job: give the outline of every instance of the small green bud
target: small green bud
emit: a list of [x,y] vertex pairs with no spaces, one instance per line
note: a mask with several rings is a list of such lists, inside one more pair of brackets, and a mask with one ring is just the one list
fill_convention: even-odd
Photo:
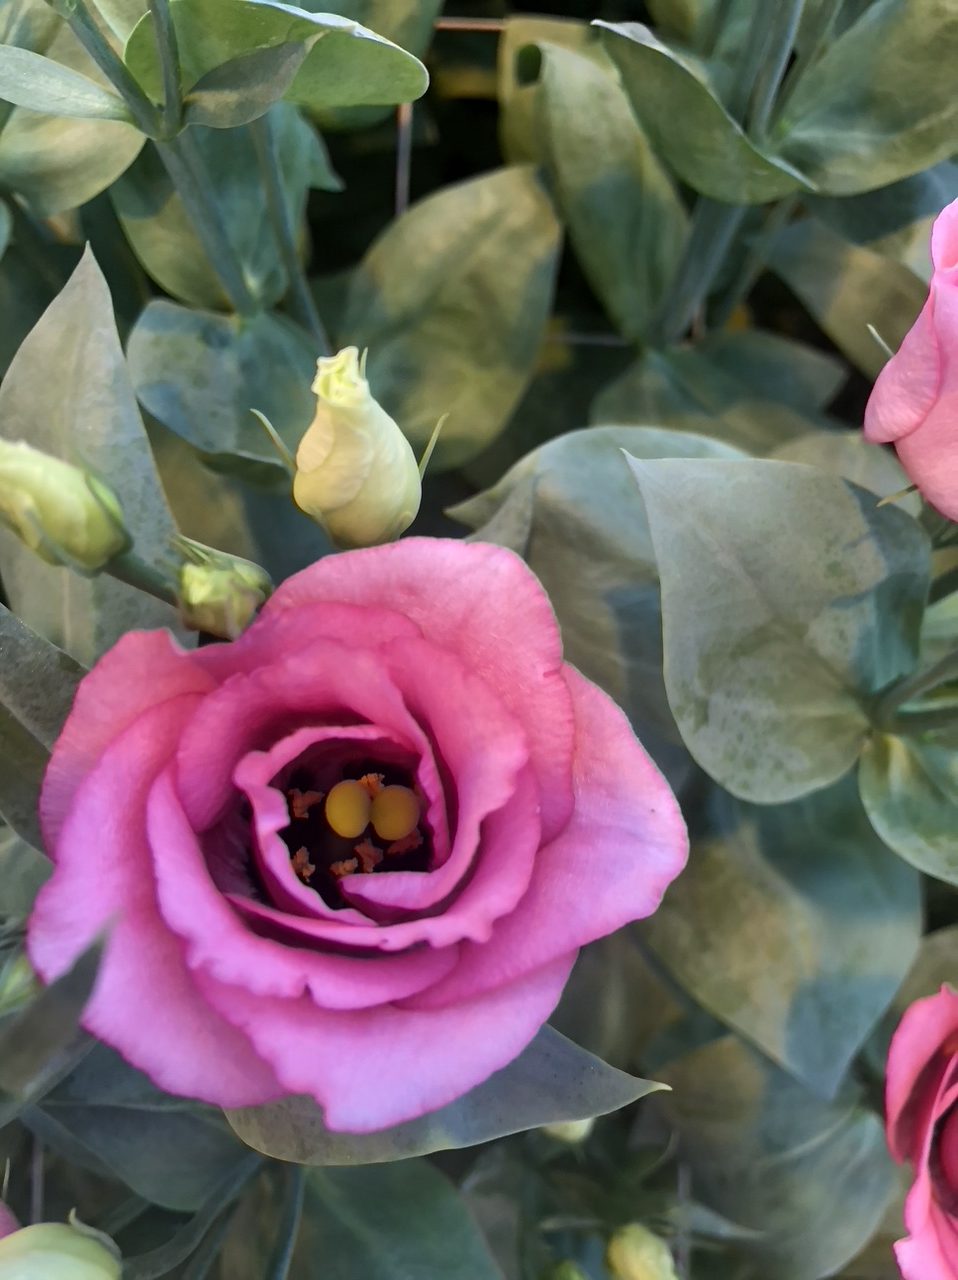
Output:
[[572,1145],[576,1145],[584,1141],[590,1134],[594,1126],[594,1119],[588,1118],[581,1120],[555,1123],[543,1126],[543,1132],[555,1140]]
[[606,1260],[608,1268],[614,1280],[678,1280],[671,1252],[664,1241],[641,1225],[633,1223],[619,1230],[609,1243]]
[[108,1238],[81,1226],[58,1223],[41,1223],[18,1230],[0,1239],[0,1280],[119,1280],[121,1273],[120,1258]]
[[48,563],[69,567],[84,573],[95,573],[132,545],[118,499],[108,487],[89,472],[35,449],[25,442],[0,440],[0,521],[18,535],[27,546]]
[[293,487],[294,500],[303,511],[324,526],[337,544],[346,548],[376,545],[394,540],[413,522],[421,501],[421,477],[411,446],[399,427],[372,396],[357,348],[348,346],[333,357],[319,359],[312,389],[317,395],[317,413],[298,446]]
[[574,1262],[567,1260],[559,1264],[551,1275],[551,1280],[588,1280],[586,1273]]
[[0,966],[0,1016],[18,1009],[39,991],[40,987],[33,969],[22,950],[9,955]]
[[184,558],[177,573],[178,600],[183,621],[191,629],[230,639],[236,638],[252,620],[259,608],[272,593],[273,585],[266,571],[253,562],[210,548],[181,536],[175,544]]

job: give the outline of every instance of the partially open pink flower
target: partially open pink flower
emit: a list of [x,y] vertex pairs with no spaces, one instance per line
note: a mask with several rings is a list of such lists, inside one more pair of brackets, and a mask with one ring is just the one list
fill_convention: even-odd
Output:
[[946,207],[935,221],[930,244],[934,269],[927,302],[899,349],[880,372],[866,408],[864,426],[865,438],[874,443],[894,443],[903,468],[928,502],[952,520],[958,520],[958,200]]
[[886,1111],[889,1146],[896,1160],[914,1164],[915,1180],[905,1205],[905,1223],[910,1237],[894,1246],[904,1280],[953,1280],[958,1274],[958,993],[946,986],[937,995],[916,1001],[905,1013],[892,1041],[887,1067]]
[[564,662],[555,617],[538,582],[516,555],[491,545],[413,539],[327,558],[284,583],[240,640],[185,653],[163,631],[127,634],[84,680],[50,763],[40,811],[56,870],[37,901],[30,925],[29,953],[44,979],[57,977],[104,926],[115,921],[85,1025],[168,1091],[235,1107],[297,1093],[316,1097],[331,1128],[359,1133],[389,1126],[450,1103],[518,1055],[553,1011],[580,946],[653,911],[686,858],[686,833],[673,795],[612,701]]

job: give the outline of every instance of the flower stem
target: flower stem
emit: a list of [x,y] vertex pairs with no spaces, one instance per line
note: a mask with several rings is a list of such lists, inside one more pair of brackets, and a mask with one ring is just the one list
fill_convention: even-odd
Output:
[[958,717],[958,711],[952,708],[932,708],[908,712],[900,710],[917,698],[953,678],[958,678],[958,649],[954,649],[925,671],[919,671],[898,682],[878,698],[874,710],[874,721],[880,727],[900,727],[904,721],[915,727],[921,722],[924,727],[933,727],[929,717],[934,717],[935,727],[944,723],[950,723]]
[[683,255],[669,292],[652,326],[652,343],[665,345],[677,340],[686,332],[696,312],[703,302],[723,263],[730,244],[745,215],[745,206],[722,203],[700,195],[693,212],[690,231]]
[[160,114],[104,35],[84,0],[53,0],[53,7],[67,22],[86,51],[123,99],[137,128],[149,137],[155,137],[162,129]]
[[268,113],[256,119],[250,126],[259,168],[265,191],[269,216],[288,279],[292,302],[299,319],[311,333],[319,354],[328,354],[330,350],[329,339],[319,315],[300,260],[279,162],[276,134]]
[[168,0],[149,0],[149,7],[154,28],[162,74],[164,98],[162,112],[163,136],[168,139],[176,136],[181,127],[182,109],[179,57],[177,38]]
[[274,1248],[265,1273],[265,1280],[288,1280],[294,1251],[297,1240],[303,1205],[305,1185],[303,1166],[289,1165],[285,1168],[287,1186]]
[[793,195],[776,203],[771,209],[761,230],[750,244],[737,279],[715,308],[711,319],[715,327],[723,326],[736,307],[745,300],[765,266],[769,250],[797,207],[798,197]]
[[158,152],[183,203],[212,266],[216,272],[232,307],[239,315],[250,316],[260,309],[243,274],[242,267],[228,236],[221,212],[212,195],[213,186],[204,162],[190,131],[186,130],[176,137],[156,142]]
[[775,101],[793,46],[806,0],[781,0],[778,4],[769,6],[770,19],[768,40],[763,61],[757,73],[749,107],[749,132],[754,138],[762,139],[765,135]]
[[175,607],[177,603],[177,595],[173,585],[166,576],[145,561],[131,550],[116,557],[107,564],[104,571],[113,577]]

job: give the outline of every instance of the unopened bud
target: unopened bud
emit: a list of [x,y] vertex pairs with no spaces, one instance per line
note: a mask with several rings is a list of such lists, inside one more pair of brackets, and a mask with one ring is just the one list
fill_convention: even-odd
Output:
[[590,1134],[594,1126],[594,1119],[589,1118],[580,1120],[556,1123],[543,1126],[543,1131],[555,1140],[574,1145],[583,1142]]
[[560,1263],[558,1266],[551,1274],[550,1280],[589,1280],[587,1274],[574,1262],[567,1260]]
[[230,639],[236,638],[252,620],[259,608],[271,594],[273,585],[265,570],[253,562],[221,552],[182,537],[177,539],[177,547],[184,558],[178,571],[178,600],[183,621],[191,629]]
[[118,1253],[108,1237],[77,1224],[41,1223],[18,1230],[0,1239],[0,1280],[120,1280],[121,1265]]
[[35,973],[24,952],[20,951],[7,957],[0,967],[0,1017],[19,1008],[38,992],[39,986]]
[[630,1224],[617,1232],[609,1243],[606,1260],[609,1271],[614,1280],[678,1280],[671,1251],[663,1240],[639,1224]]
[[28,547],[48,563],[65,566],[87,573],[95,573],[116,556],[129,549],[132,542],[124,524],[122,509],[114,493],[101,481],[87,471],[37,450],[25,442],[0,440],[0,521],[15,532]]
[[297,447],[293,497],[300,509],[323,525],[336,543],[343,547],[371,546],[394,540],[413,522],[421,501],[421,477],[411,446],[399,427],[372,396],[357,348],[348,346],[333,357],[319,359],[312,388],[318,399],[315,417]]

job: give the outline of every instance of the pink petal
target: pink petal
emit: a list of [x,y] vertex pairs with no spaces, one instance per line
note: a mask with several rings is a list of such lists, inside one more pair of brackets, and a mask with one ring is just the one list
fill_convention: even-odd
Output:
[[456,964],[455,948],[440,952],[423,948],[386,958],[332,954],[281,945],[252,934],[234,913],[209,876],[197,841],[178,800],[170,770],[157,780],[149,799],[147,824],[154,860],[159,906],[166,923],[185,941],[187,963],[194,972],[200,969],[217,981],[241,986],[252,995],[291,997],[307,996],[326,1009],[363,1009],[405,996],[437,981]]
[[930,1128],[931,1112],[951,1057],[940,1052],[943,1043],[958,1032],[958,995],[946,985],[937,994],[914,1002],[904,1014],[891,1042],[886,1071],[886,1120],[889,1146],[896,1160],[916,1159]]
[[429,1113],[455,1100],[516,1058],[531,1041],[554,1009],[576,957],[574,953],[562,957],[504,990],[439,1011],[410,1012],[387,1006],[360,1012],[336,1013],[320,1009],[305,999],[287,1000],[256,996],[236,988],[205,981],[204,989],[211,1002],[238,1026],[269,1059],[288,1093],[313,1095],[324,1107],[326,1125],[333,1131],[372,1132]]
[[897,353],[891,357],[879,373],[866,406],[864,418],[864,435],[866,440],[875,444],[897,441],[919,427],[935,403],[941,380],[941,355],[934,316],[934,282],[931,293],[913,326],[905,336]]
[[[529,752],[525,734],[490,687],[466,670],[456,656],[424,640],[401,640],[383,649],[383,658],[402,692],[407,707],[418,723],[425,724],[454,783],[458,807],[451,854],[441,866],[429,873],[381,871],[373,876],[354,875],[343,880],[343,891],[352,901],[390,907],[403,911],[424,911],[447,899],[466,876],[474,862],[486,862],[485,841],[480,840],[483,821],[508,803],[516,786],[517,775],[528,764]],[[512,897],[502,909],[511,910],[528,883],[540,829],[537,793],[533,793],[532,844],[516,828],[528,809],[516,810],[511,825],[517,843],[503,866],[499,866],[498,889],[501,898],[508,879]]]
[[416,623],[428,640],[457,654],[465,666],[491,686],[525,729],[542,796],[544,833],[547,840],[563,828],[571,813],[572,712],[562,672],[561,643],[557,623],[545,592],[520,557],[502,547],[451,539],[407,538],[393,544],[327,557],[284,582],[263,609],[267,617],[317,601],[333,600],[376,605],[393,610]]
[[203,701],[191,723],[186,727],[177,754],[177,786],[193,829],[205,831],[227,812],[236,794],[231,777],[242,756],[308,724],[343,725],[363,721],[386,727],[396,743],[424,759],[430,754],[428,740],[410,714],[376,650],[351,647],[325,639],[247,675],[234,675]]
[[127,632],[80,683],[72,709],[55,746],[45,776],[39,809],[48,853],[54,858],[58,838],[75,792],[108,745],[147,710],[181,694],[205,692],[215,686],[213,678],[194,662],[195,654],[183,651],[168,631]]
[[937,217],[932,230],[931,243],[931,254],[936,273],[945,273],[953,271],[958,265],[958,199],[945,207]]
[[29,925],[28,949],[32,961],[46,982],[62,974],[100,931],[112,926],[93,997],[84,1012],[83,1025],[151,1077],[164,1090],[226,1106],[252,1105],[282,1095],[273,1073],[257,1055],[247,1038],[214,1011],[195,987],[184,958],[183,944],[167,927],[159,914],[145,823],[147,796],[156,776],[169,760],[197,697],[179,696],[143,712],[102,754],[77,791],[59,841],[57,870],[39,895]]
[[[897,441],[896,446],[899,459],[909,478],[917,486],[925,500],[950,519],[958,521],[958,378],[946,393],[942,395],[917,430]],[[954,339],[958,343],[958,330]]]
[[600,690],[571,667],[565,669],[577,721],[574,778],[576,805],[572,820],[562,835],[539,851],[530,887],[514,912],[498,922],[487,945],[465,945],[459,965],[446,980],[407,1002],[407,1007],[420,1009],[444,1007],[507,986],[555,958],[653,913],[668,886],[686,864],[689,842],[680,810],[668,784],[635,737],[622,711]]

